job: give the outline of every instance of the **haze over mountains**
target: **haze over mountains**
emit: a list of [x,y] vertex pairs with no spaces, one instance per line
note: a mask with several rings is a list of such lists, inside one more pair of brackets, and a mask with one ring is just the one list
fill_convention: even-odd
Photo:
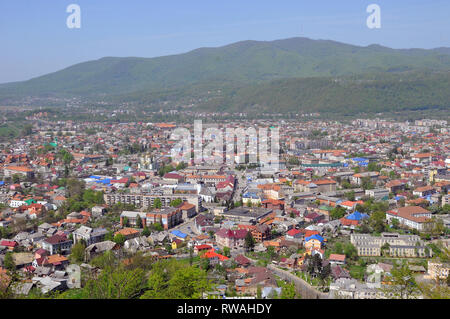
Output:
[[400,107],[450,107],[450,97],[444,87],[450,87],[450,48],[422,49],[393,49],[376,45],[363,47],[326,40],[313,40],[305,38],[292,38],[275,41],[244,41],[217,48],[202,48],[183,54],[152,58],[120,58],[108,57],[75,65],[60,71],[25,81],[0,85],[0,104],[11,104],[25,97],[69,97],[76,96],[94,100],[106,98],[110,101],[149,103],[158,100],[191,94],[199,96],[210,90],[222,90],[220,95],[199,106],[206,109],[227,110],[257,107],[268,109],[275,107],[282,111],[298,111],[309,107],[316,110],[328,110],[334,107],[345,107],[346,103],[357,109],[360,102],[372,109]]

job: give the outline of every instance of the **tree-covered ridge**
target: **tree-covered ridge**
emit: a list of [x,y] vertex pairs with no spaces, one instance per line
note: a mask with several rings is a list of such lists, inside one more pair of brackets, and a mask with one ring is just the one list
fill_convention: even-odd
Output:
[[428,73],[413,73],[364,76],[360,77],[289,79],[275,81],[265,84],[250,86],[243,88],[204,103],[201,108],[212,110],[222,108],[228,110],[276,112],[282,113],[291,112],[331,112],[347,114],[362,112],[383,112],[426,109],[450,109],[450,72]]
[[388,73],[415,70],[450,70],[450,55],[445,48],[430,50],[415,49],[397,50],[375,45],[364,47],[324,40],[313,40],[305,38],[292,38],[274,41],[244,41],[217,48],[200,48],[187,53],[154,58],[139,58],[135,57],[121,58],[109,57],[74,65],[63,70],[22,82],[0,85],[0,100],[20,96],[99,96],[131,93],[141,91],[158,91],[208,83],[218,88],[227,83],[240,84],[260,83],[278,79],[291,78],[342,76],[378,72]]

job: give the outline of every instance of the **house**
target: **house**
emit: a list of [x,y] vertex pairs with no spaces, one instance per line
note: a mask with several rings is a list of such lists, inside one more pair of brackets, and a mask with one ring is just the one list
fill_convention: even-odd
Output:
[[134,252],[141,251],[145,251],[149,249],[150,245],[148,239],[144,236],[139,236],[141,237],[136,237],[129,239],[124,242],[124,249],[128,251]]
[[99,242],[89,245],[85,250],[85,261],[88,261],[97,256],[101,255],[106,252],[109,251],[118,251],[120,247],[119,245],[112,241],[102,241],[104,242]]
[[255,192],[248,191],[242,195],[242,200],[243,204],[247,206],[248,206],[250,202],[252,206],[258,206],[261,202],[261,197]]
[[85,241],[86,246],[88,246],[94,243],[103,241],[105,236],[107,232],[107,230],[103,228],[96,228],[94,229],[86,226],[82,226],[76,230],[72,233],[73,235],[74,244],[75,244],[81,240]]
[[72,245],[72,240],[68,239],[66,235],[65,235],[56,234],[46,239],[42,242],[42,248],[46,250],[52,255],[58,253],[62,254],[66,254],[70,253]]
[[393,180],[385,184],[385,188],[388,189],[389,192],[396,194],[396,193],[405,189],[407,180]]
[[369,182],[375,183],[377,180],[379,176],[379,173],[377,172],[365,172],[361,173],[358,173],[354,174],[351,178],[351,182],[358,185],[361,185],[364,179],[367,179],[371,181]]
[[240,254],[234,258],[235,261],[239,267],[249,267],[247,266],[251,265],[251,261],[243,255]]
[[11,177],[16,174],[18,174],[27,178],[28,179],[33,177],[34,176],[34,172],[33,169],[30,168],[25,166],[6,166],[8,167],[4,167],[3,172],[4,170],[4,176],[7,177]]
[[372,198],[374,198],[377,200],[384,199],[382,198],[387,198],[389,195],[389,190],[385,188],[379,188],[375,189],[365,190],[365,194]]
[[308,237],[305,237],[305,241],[304,246],[306,249],[311,251],[312,250],[317,249],[317,250],[321,249],[324,238],[321,236],[316,234]]
[[28,266],[31,266],[34,259],[34,255],[31,253],[26,252],[22,252],[20,253],[14,253],[13,252],[12,257],[17,270],[18,269],[24,268]]
[[140,232],[138,230],[131,228],[124,228],[114,233],[114,237],[115,236],[120,234],[124,236],[126,240],[134,238],[138,236],[139,236]]
[[186,221],[190,218],[194,217],[196,214],[196,209],[195,205],[191,204],[187,202],[183,202],[183,204],[178,207],[177,208],[181,210],[182,218],[185,222]]
[[217,253],[212,250],[211,250],[200,254],[200,257],[209,259],[210,265],[222,264],[223,261],[229,260],[229,258],[223,255]]
[[99,206],[95,206],[91,208],[92,217],[97,218],[103,216],[106,212],[107,211],[105,207]]
[[426,196],[434,194],[437,191],[431,186],[422,186],[424,187],[419,187],[413,190],[413,195],[421,197],[426,197]]
[[349,215],[345,216],[340,219],[339,220],[342,226],[352,228],[352,229],[361,224],[361,222],[365,219],[369,218],[369,216],[367,214],[358,212],[359,211],[355,211],[355,212]]
[[183,241],[177,238],[175,238],[172,240],[172,244],[171,245],[173,250],[176,250],[174,249],[180,248],[183,243]]
[[363,203],[363,201],[342,201],[344,202],[340,202],[338,205],[346,209],[347,210],[354,210],[358,204],[362,205]]
[[248,231],[244,229],[236,230],[232,230],[223,228],[216,232],[215,237],[217,244],[223,247],[228,247],[231,249],[241,247],[243,247],[247,233]]
[[35,259],[32,264],[32,266],[36,268],[39,267],[51,267],[51,269],[55,270],[59,269],[63,269],[69,264],[69,260],[66,257],[59,254],[53,254],[55,255],[44,256],[40,258]]
[[205,244],[201,245],[196,245],[194,248],[194,254],[198,255],[202,253],[203,252],[211,250],[213,247],[210,245]]
[[315,212],[313,212],[304,216],[304,218],[305,222],[310,223],[315,223],[323,219],[323,215],[319,214]]
[[271,233],[270,232],[270,228],[268,225],[264,224],[258,224],[250,230],[253,237],[256,242],[261,242],[269,238],[270,238]]
[[317,185],[317,191],[321,193],[332,192],[336,191],[337,182],[333,180],[329,179],[326,179],[322,180],[316,180],[312,182],[316,185]]
[[335,265],[344,265],[346,262],[346,256],[342,254],[330,254],[329,259],[330,264]]
[[331,275],[335,281],[336,280],[342,278],[350,279],[351,277],[348,271],[343,268],[339,265],[332,265],[331,268]]
[[296,239],[301,239],[303,237],[303,233],[299,230],[297,229],[290,229],[286,234],[286,239],[291,239],[289,240]]
[[54,278],[48,276],[46,277],[34,277],[32,278],[32,282],[37,285],[37,286],[41,291],[44,294],[54,291],[63,290],[65,290],[67,286],[67,280],[58,280]]
[[18,243],[15,241],[7,240],[4,240],[0,241],[0,246],[6,247],[9,251],[13,251],[14,249],[14,248],[18,247]]
[[174,230],[170,232],[171,235],[172,233],[172,235],[180,240],[184,241],[188,239],[188,235],[178,230]]
[[210,215],[200,214],[202,215],[198,215],[194,220],[194,226],[198,233],[202,233],[206,231],[207,228],[212,227],[214,226],[213,217],[214,216]]

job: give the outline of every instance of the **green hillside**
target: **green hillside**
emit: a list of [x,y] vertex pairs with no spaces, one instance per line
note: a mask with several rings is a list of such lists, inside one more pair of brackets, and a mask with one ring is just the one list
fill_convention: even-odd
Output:
[[205,109],[225,109],[229,111],[279,112],[280,113],[331,112],[349,115],[360,112],[372,112],[370,113],[397,111],[429,109],[450,109],[450,72],[427,73],[408,72],[401,74],[387,74],[367,76],[357,76],[336,78],[332,77],[320,78],[286,79],[258,85],[252,85],[222,96],[203,104],[201,107]]
[[244,41],[217,48],[201,48],[184,54],[153,58],[118,58],[108,57],[75,65],[60,71],[23,82],[18,82],[0,86],[0,99],[27,96],[99,96],[130,93],[138,91],[153,91],[164,90],[208,83],[213,84],[218,88],[225,83],[244,85],[288,78],[343,76],[376,72],[400,72],[425,69],[432,70],[450,70],[450,54],[448,49],[422,50],[418,49],[396,50],[376,45],[362,47],[324,40],[313,40],[305,38],[292,38],[278,41]]

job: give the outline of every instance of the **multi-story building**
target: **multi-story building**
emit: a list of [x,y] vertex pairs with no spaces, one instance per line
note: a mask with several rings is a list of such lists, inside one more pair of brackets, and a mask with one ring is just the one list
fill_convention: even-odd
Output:
[[149,226],[152,224],[158,223],[162,225],[165,230],[169,229],[175,226],[180,223],[181,223],[182,219],[182,212],[180,208],[169,207],[159,211],[154,211],[146,214],[146,225]]
[[42,248],[48,251],[50,255],[57,254],[55,253],[62,254],[66,254],[70,253],[71,247],[73,242],[64,235],[60,235],[56,234],[46,239],[42,242]]
[[259,224],[252,228],[251,230],[252,236],[256,242],[261,242],[269,238],[270,236],[270,228],[268,225],[264,224]]
[[216,232],[215,237],[216,241],[219,246],[233,248],[243,247],[248,230],[244,229],[235,230],[225,229],[223,228]]
[[428,261],[428,273],[431,278],[435,280],[439,279],[440,280],[447,280],[449,274],[450,268],[450,264],[448,263],[441,262],[436,260],[437,261],[433,260]]
[[447,195],[442,196],[442,207],[446,205],[450,205],[450,194],[445,194]]
[[146,222],[146,213],[142,212],[130,211],[123,211],[120,216],[120,222],[121,226],[124,226],[124,221],[126,217],[127,222],[127,226],[136,226],[139,225],[137,221],[139,217],[141,220],[141,226],[143,226]]
[[387,196],[389,196],[389,190],[384,188],[379,188],[377,189],[366,190],[365,193],[365,194],[373,198],[377,199],[381,199]]
[[73,238],[74,244],[82,240],[85,242],[86,246],[88,246],[95,243],[103,241],[107,232],[107,230],[103,228],[94,228],[94,229],[86,226],[82,226],[76,230],[71,234],[73,234]]
[[427,250],[424,243],[421,241],[419,236],[415,235],[401,235],[397,233],[382,233],[381,236],[373,236],[369,234],[352,234],[350,240],[357,250],[359,256],[381,256],[384,244],[388,244],[389,253],[391,256],[404,257],[430,257],[431,251]]
[[419,206],[405,206],[407,207],[402,207],[395,210],[391,210],[386,213],[386,218],[388,222],[391,222],[394,218],[398,220],[401,225],[414,229],[421,231],[426,230],[430,225],[431,217],[431,212]]
[[4,176],[7,177],[11,177],[16,174],[21,175],[27,178],[30,178],[34,176],[34,172],[33,169],[30,168],[25,166],[8,166],[3,169],[4,171]]
[[169,207],[171,202],[176,199],[180,199],[188,202],[196,206],[196,211],[198,212],[201,205],[201,201],[199,196],[195,194],[133,194],[129,194],[111,193],[109,194],[105,194],[104,197],[105,203],[109,205],[113,205],[120,202],[126,204],[132,204],[139,208],[148,208],[153,207],[155,200],[158,198],[161,202],[163,208]]

